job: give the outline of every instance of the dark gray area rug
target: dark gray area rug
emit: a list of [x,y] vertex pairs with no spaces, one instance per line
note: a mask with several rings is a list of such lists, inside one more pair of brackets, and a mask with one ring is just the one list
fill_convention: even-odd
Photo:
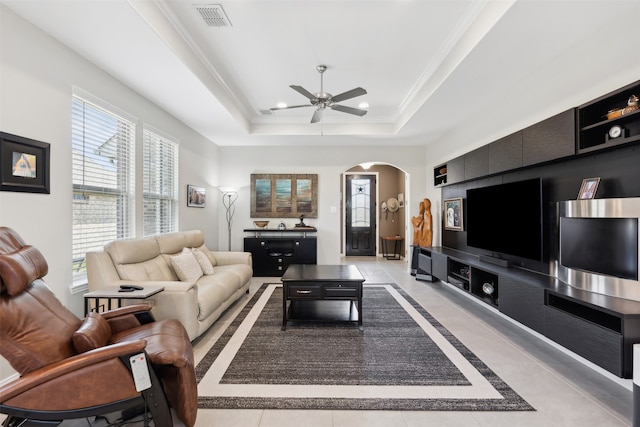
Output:
[[[217,372],[219,385],[236,387],[260,385],[266,386],[264,395],[246,394],[226,395],[222,392],[212,396],[199,396],[200,408],[327,409],[394,410],[429,410],[526,411],[534,409],[516,393],[423,308],[396,285],[389,285],[413,309],[413,317],[384,286],[365,285],[363,295],[363,330],[352,323],[290,322],[286,331],[282,331],[282,287],[276,287],[267,302],[223,373]],[[269,285],[264,284],[195,368],[199,384],[223,350],[230,342]],[[493,393],[489,399],[467,393],[474,385],[429,335],[420,321],[425,321],[468,363]],[[308,397],[295,395],[276,397],[268,392],[270,385],[287,389],[308,385],[317,386],[357,386],[345,395],[343,390],[337,397],[332,395],[332,388],[326,388],[328,395]],[[389,390],[403,388],[414,391],[408,397],[392,393],[387,397],[371,397],[371,390]],[[460,397],[453,391],[438,393],[442,390],[461,390]],[[416,395],[415,390],[434,391]]]

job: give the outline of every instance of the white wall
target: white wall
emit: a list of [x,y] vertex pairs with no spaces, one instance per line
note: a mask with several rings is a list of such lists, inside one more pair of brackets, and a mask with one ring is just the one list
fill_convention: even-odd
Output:
[[[397,147],[391,140],[388,147],[341,147],[338,155],[335,147],[301,147],[297,148],[285,147],[220,147],[220,153],[223,160],[220,165],[221,185],[239,187],[239,196],[237,201],[232,233],[232,250],[243,250],[243,228],[254,228],[250,216],[250,174],[255,173],[291,173],[318,174],[318,219],[305,219],[305,223],[318,228],[318,264],[334,264],[340,261],[340,174],[358,164],[366,162],[383,162],[397,167],[405,171],[410,177],[411,188],[406,197],[405,203],[410,210],[410,215],[417,215],[420,201],[426,196],[426,182],[424,156],[424,147]],[[219,217],[220,235],[220,247],[227,245],[226,222],[222,212]],[[293,227],[299,219],[284,219],[288,227]],[[271,219],[270,228],[281,221],[277,219]]]
[[[82,294],[72,294],[69,287],[72,283],[71,258],[71,209],[72,192],[71,169],[71,103],[72,87],[76,86],[113,105],[139,118],[141,127],[143,122],[151,125],[180,140],[180,229],[199,228],[203,230],[208,246],[217,249],[218,235],[218,197],[209,197],[206,208],[186,208],[186,184],[193,184],[206,187],[208,196],[217,194],[218,178],[218,147],[101,70],[63,46],[4,7],[0,4],[0,130],[51,144],[51,193],[47,195],[15,192],[0,192],[0,224],[12,228],[20,234],[27,243],[35,246],[43,253],[49,264],[49,272],[45,279],[58,298],[78,316],[83,316]],[[0,358],[0,382],[13,372],[4,360]],[[137,213],[137,222],[141,223],[141,205]],[[141,183],[136,194],[141,201]]]

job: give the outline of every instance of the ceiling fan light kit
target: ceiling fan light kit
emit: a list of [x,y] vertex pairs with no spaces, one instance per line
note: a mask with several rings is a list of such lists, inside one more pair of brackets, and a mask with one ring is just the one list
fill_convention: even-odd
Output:
[[273,111],[287,109],[307,107],[315,107],[317,108],[312,117],[311,123],[316,123],[322,121],[323,112],[326,108],[362,117],[367,113],[367,110],[336,104],[339,102],[367,94],[365,89],[358,87],[334,96],[329,93],[324,91],[323,77],[324,73],[327,69],[327,65],[319,65],[315,68],[320,74],[321,79],[320,86],[320,91],[314,94],[310,92],[301,86],[295,85],[290,85],[290,87],[310,100],[310,104],[297,105],[291,106],[270,108]]

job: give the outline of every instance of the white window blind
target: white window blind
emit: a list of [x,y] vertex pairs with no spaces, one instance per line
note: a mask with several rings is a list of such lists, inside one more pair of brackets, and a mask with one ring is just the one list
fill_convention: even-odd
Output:
[[178,143],[146,128],[143,131],[143,232],[145,236],[162,233],[177,231],[178,201]]
[[72,112],[73,224],[72,228],[73,258],[73,273],[74,285],[86,283],[86,251],[101,250],[106,243],[118,239],[134,237],[134,188],[135,124],[106,109],[87,101],[74,94],[72,105]]

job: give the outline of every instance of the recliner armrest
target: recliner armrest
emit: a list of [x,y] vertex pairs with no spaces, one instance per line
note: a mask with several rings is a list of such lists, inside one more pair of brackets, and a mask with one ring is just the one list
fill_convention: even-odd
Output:
[[152,304],[142,303],[144,304],[138,304],[121,307],[110,310],[100,313],[104,318],[108,320],[121,316],[132,314],[136,314],[142,312],[149,312],[152,308]]
[[119,360],[119,356],[124,356],[136,354],[144,351],[147,343],[144,339],[139,339],[106,346],[80,354],[53,364],[43,367],[24,375],[0,388],[0,403],[5,403],[9,400],[23,393],[28,392],[41,385],[58,378],[68,375],[74,375],[81,379],[83,370],[87,371],[87,378],[92,378],[91,372],[96,365],[112,360],[117,360],[122,367],[118,374],[127,374],[131,376],[129,369]]
[[155,318],[151,312],[152,306],[151,304],[136,304],[134,305],[121,307],[100,313],[109,323],[112,334],[113,334],[139,326],[145,324],[154,322]]

